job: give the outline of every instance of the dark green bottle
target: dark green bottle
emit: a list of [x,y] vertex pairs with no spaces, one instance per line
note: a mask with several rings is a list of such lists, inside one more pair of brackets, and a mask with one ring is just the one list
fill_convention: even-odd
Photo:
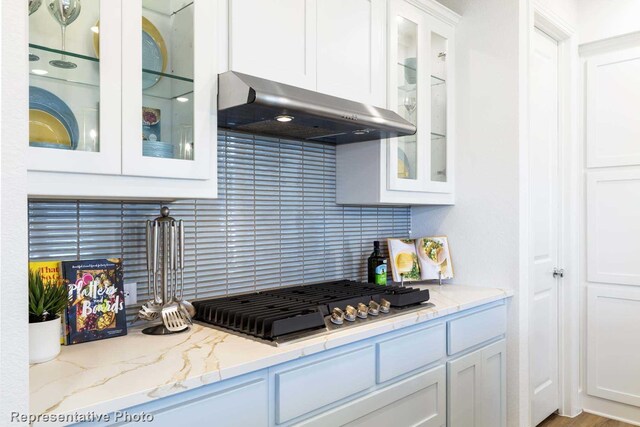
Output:
[[374,249],[369,258],[368,259],[368,282],[371,283],[381,285],[387,285],[387,262],[386,258],[381,255],[380,250],[380,241],[374,241]]

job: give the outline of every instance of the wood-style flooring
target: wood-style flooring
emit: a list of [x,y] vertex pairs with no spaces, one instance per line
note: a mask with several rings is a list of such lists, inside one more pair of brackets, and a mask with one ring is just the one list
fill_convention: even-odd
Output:
[[630,424],[609,419],[584,412],[574,418],[563,417],[555,414],[552,415],[539,424],[538,427],[634,427]]

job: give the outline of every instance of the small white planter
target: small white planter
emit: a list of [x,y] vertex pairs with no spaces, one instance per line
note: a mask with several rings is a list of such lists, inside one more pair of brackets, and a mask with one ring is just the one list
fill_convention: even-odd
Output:
[[32,364],[45,362],[54,359],[60,352],[61,317],[55,319],[43,322],[29,323],[29,362]]

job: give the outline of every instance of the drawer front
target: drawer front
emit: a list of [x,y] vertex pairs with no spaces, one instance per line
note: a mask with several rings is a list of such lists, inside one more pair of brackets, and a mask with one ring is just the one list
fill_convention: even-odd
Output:
[[372,345],[345,353],[281,372],[275,373],[276,413],[276,422],[280,424],[367,389],[375,385],[375,349]]
[[351,426],[381,427],[400,426],[440,427],[446,425],[446,369],[443,364],[430,370],[414,375],[368,394],[346,404],[321,413],[296,425],[302,427]]
[[381,383],[437,361],[445,357],[445,351],[446,333],[444,324],[438,324],[390,339],[377,344],[377,356],[378,360],[377,373],[377,382]]
[[448,354],[452,355],[502,335],[506,333],[506,309],[504,305],[496,307],[451,320],[447,322],[448,332]]

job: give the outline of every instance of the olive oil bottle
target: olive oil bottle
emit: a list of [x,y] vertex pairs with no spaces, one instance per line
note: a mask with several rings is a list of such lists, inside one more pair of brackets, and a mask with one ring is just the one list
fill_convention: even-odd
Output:
[[380,250],[380,241],[374,241],[374,249],[368,259],[368,282],[379,285],[387,285],[387,259],[381,255]]

